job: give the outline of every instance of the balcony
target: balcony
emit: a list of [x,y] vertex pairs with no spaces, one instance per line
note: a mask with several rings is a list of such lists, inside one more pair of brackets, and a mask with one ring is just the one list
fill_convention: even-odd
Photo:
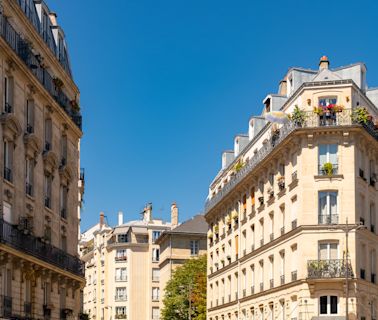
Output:
[[79,276],[84,276],[84,269],[83,264],[79,258],[73,256],[62,250],[42,241],[41,238],[38,238],[30,234],[26,234],[15,225],[10,224],[5,221],[0,219],[0,241],[24,253],[51,264],[68,271]]
[[127,301],[127,295],[116,295],[115,297],[115,301]]
[[318,224],[326,225],[333,224],[338,224],[339,219],[339,215],[335,214],[331,214],[326,215],[319,215],[318,218]]
[[[278,138],[275,138],[275,143],[267,143],[263,145],[243,168],[236,173],[226,185],[211,198],[206,201],[205,206],[205,213],[209,212],[212,208],[218,204],[221,200],[235,189],[235,186],[239,185],[243,180],[255,170],[257,166],[265,160],[270,154],[276,148],[293,132],[299,130],[303,130],[307,128],[319,128],[327,125],[319,119],[319,116],[312,111],[305,112],[305,118],[304,122],[297,124],[291,121],[282,126],[279,130],[280,133]],[[376,139],[378,139],[378,134],[374,129],[374,124],[361,124],[352,122],[352,109],[344,109],[343,111],[334,115],[336,120],[326,124],[336,128],[344,127],[348,127],[355,124],[361,126]],[[291,184],[295,183],[298,179],[296,170],[292,175],[292,179]],[[341,80],[334,83],[351,84],[352,80]],[[314,83],[306,83],[302,86],[314,86]],[[234,165],[238,158],[237,158],[230,164],[230,168]],[[257,142],[253,139],[250,144]]]
[[115,259],[116,262],[123,262],[127,261],[127,256],[116,256]]
[[348,273],[349,277],[354,277],[350,262],[348,262],[349,267],[347,268],[346,260],[340,259],[330,259],[328,260],[309,260],[307,263],[308,279],[324,279],[341,278],[345,278],[348,268]]
[[71,106],[71,102],[72,100],[67,97],[65,93],[54,85],[54,78],[43,66],[40,60],[40,56],[33,53],[31,46],[20,34],[16,32],[5,16],[0,11],[0,35],[19,58],[23,61],[26,66],[34,75],[41,84],[62,109],[69,116],[80,130],[82,126],[82,117],[79,111]]

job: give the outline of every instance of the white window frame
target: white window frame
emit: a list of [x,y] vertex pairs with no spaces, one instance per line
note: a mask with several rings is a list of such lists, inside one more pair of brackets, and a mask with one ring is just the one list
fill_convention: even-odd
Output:
[[[319,315],[322,316],[326,315],[331,316],[339,315],[340,307],[340,300],[338,296],[336,295],[323,295],[325,296],[321,296],[320,295],[318,299],[319,305]],[[326,313],[321,313],[321,303],[320,301],[321,297],[325,297],[327,297],[327,308]],[[331,313],[331,297],[336,297],[337,299],[337,313]]]

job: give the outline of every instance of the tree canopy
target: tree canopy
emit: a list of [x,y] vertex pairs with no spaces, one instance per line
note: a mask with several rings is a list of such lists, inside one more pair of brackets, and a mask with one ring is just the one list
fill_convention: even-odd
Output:
[[165,291],[165,297],[163,301],[164,305],[162,312],[162,320],[189,320],[189,300],[191,303],[191,320],[206,320],[206,300],[207,278],[206,274],[207,264],[207,259],[205,255],[195,259],[191,259],[187,261],[181,266],[176,269],[170,281],[168,281]]

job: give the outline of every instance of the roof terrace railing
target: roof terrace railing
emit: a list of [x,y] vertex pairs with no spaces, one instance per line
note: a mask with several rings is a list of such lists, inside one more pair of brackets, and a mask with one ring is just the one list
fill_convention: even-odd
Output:
[[297,123],[290,121],[281,127],[278,134],[271,135],[267,142],[257,152],[231,179],[222,189],[211,198],[206,201],[205,206],[205,212],[208,212],[215,206],[226,196],[248,175],[276,148],[280,145],[283,140],[292,132],[304,128],[312,128],[331,127],[336,128],[342,126],[361,125],[371,135],[378,140],[378,131],[374,128],[374,124],[372,122],[362,123],[363,124],[352,121],[352,109],[344,109],[343,111],[328,115],[322,115],[320,116],[312,111],[306,111],[305,114],[304,121],[300,123]]

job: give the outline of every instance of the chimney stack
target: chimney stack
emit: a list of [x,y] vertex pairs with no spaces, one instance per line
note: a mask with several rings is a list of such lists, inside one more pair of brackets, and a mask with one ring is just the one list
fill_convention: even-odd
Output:
[[327,56],[322,56],[320,59],[319,66],[319,70],[328,69],[330,64],[330,63]]
[[104,212],[100,212],[100,227],[101,229],[104,224]]
[[144,219],[142,220],[149,222],[152,220],[152,203],[148,203],[144,209]]
[[178,218],[179,218],[178,216],[179,214],[177,205],[174,201],[171,206],[171,221],[172,227],[176,227],[178,224]]
[[280,81],[279,86],[279,95],[286,96],[287,96],[287,81],[288,80],[284,79]]
[[123,223],[123,213],[124,212],[120,211],[118,213],[118,225],[122,225]]

